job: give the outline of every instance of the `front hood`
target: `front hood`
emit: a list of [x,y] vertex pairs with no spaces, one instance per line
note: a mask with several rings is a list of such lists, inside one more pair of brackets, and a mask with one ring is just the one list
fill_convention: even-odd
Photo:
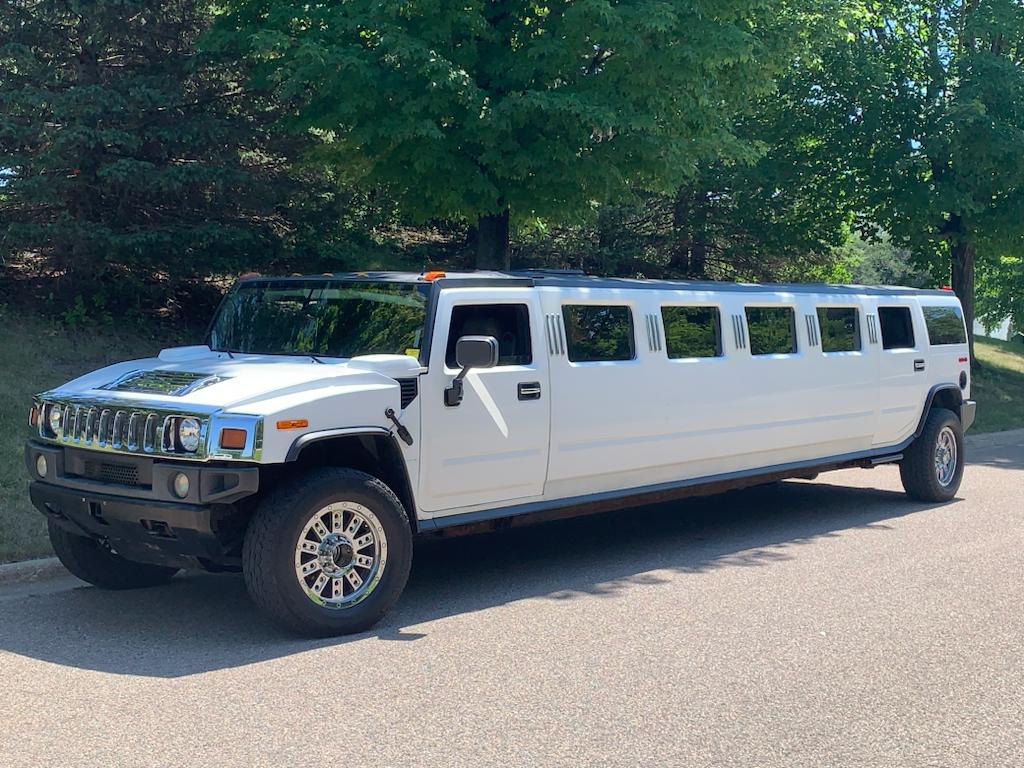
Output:
[[163,350],[158,357],[120,363],[89,373],[45,394],[51,398],[93,398],[194,412],[223,411],[241,413],[260,413],[279,409],[282,402],[325,389],[335,393],[393,387],[397,378],[416,377],[422,370],[414,358],[398,355],[372,355],[345,360],[325,359],[321,364],[306,356],[231,355],[202,346]]

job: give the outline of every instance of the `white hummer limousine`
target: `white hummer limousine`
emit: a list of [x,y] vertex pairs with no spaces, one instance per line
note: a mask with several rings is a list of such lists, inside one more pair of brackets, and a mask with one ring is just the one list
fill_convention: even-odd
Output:
[[253,600],[279,623],[305,634],[337,634],[366,630],[395,603],[406,582],[417,535],[462,532],[774,481],[844,467],[898,463],[906,492],[919,500],[948,501],[958,490],[964,465],[963,434],[975,417],[966,334],[959,301],[948,291],[884,287],[666,282],[591,277],[576,272],[372,274],[240,279],[226,295],[202,345],[167,349],[156,358],[115,364],[37,396],[31,410],[32,435],[25,452],[33,504],[47,516],[53,549],[72,573],[98,586],[117,589],[161,584],[183,567],[242,571]]

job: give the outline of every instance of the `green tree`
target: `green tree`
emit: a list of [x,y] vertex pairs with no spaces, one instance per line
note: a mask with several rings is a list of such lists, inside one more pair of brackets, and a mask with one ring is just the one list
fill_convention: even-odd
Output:
[[291,130],[318,134],[323,143],[317,154],[366,186],[389,190],[407,214],[421,221],[434,217],[463,218],[475,226],[478,267],[508,267],[509,221],[563,220],[589,212],[596,201],[615,199],[630,182],[636,190],[671,191],[687,179],[700,159],[736,157],[750,150],[733,133],[732,118],[741,103],[769,89],[787,44],[782,4],[753,0],[659,0],[544,2],[470,0],[460,5],[428,0],[295,3],[284,0],[231,0],[210,46],[238,51],[255,63],[255,84],[292,106]]
[[197,54],[194,42],[211,21],[209,4],[187,0],[16,0],[0,5],[0,168],[6,169],[0,204],[0,256],[6,263],[28,254],[44,263],[47,275],[58,278],[58,295],[67,301],[106,295],[110,307],[131,292],[118,289],[128,283],[136,292],[155,279],[203,276],[232,269],[256,267],[279,246],[282,222],[278,208],[284,181],[279,157],[269,152],[261,105],[239,89],[240,73],[228,63]]
[[826,52],[828,77],[821,81],[821,109],[845,116],[849,126],[846,138],[835,150],[849,157],[863,195],[861,212],[889,233],[895,246],[910,248],[920,261],[931,265],[940,283],[949,280],[963,305],[969,331],[974,321],[975,261],[993,259],[1002,252],[1019,252],[1024,244],[1024,60],[1024,6],[1015,0],[933,0],[907,3],[900,0],[852,0],[839,20],[849,32],[846,41]]

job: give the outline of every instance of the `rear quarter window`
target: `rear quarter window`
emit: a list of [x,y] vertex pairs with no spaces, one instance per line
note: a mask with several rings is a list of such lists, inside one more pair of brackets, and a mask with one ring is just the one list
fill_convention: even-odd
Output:
[[966,343],[966,332],[961,308],[954,306],[927,306],[922,308],[930,344],[935,345],[945,345]]

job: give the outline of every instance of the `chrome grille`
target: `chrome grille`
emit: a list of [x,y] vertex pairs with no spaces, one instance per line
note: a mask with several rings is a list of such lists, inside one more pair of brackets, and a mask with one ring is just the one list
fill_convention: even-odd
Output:
[[[121,408],[89,403],[47,401],[42,404],[38,426],[39,436],[44,439],[75,447],[94,448],[130,453],[148,454],[161,453],[190,458],[204,458],[205,452],[204,443],[196,453],[187,453],[176,449],[176,440],[164,441],[165,425],[187,416],[199,419],[205,437],[208,418],[175,412],[144,409]],[[53,434],[49,431],[48,408],[57,407],[62,409],[59,433]]]

